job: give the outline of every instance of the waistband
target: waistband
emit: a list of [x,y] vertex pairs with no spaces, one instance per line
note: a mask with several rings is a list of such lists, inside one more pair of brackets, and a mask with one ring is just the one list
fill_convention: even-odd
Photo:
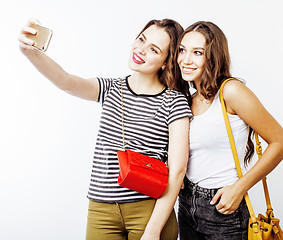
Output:
[[197,194],[196,193],[200,195],[208,198],[212,198],[220,188],[215,188],[211,189],[205,188],[199,186],[195,183],[191,182],[186,176],[184,180],[185,188],[187,187],[193,194]]

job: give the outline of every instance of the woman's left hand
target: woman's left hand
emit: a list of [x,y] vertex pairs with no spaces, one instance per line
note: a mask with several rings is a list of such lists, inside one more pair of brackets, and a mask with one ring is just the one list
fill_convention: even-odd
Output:
[[234,212],[237,209],[241,202],[245,193],[235,184],[228,186],[222,188],[218,190],[214,197],[212,199],[210,203],[212,205],[216,204],[219,198],[220,198],[220,200],[216,206],[216,208],[220,213],[225,214],[230,214]]

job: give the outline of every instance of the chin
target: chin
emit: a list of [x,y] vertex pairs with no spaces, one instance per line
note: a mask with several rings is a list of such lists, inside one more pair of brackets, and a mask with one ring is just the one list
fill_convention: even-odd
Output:
[[128,64],[129,69],[134,70],[132,71],[136,71],[136,67],[134,63],[133,63],[131,59],[129,59]]
[[140,71],[138,69],[131,64],[129,62],[128,66],[130,70],[135,71]]
[[193,78],[186,75],[182,75],[183,80],[188,82],[193,81],[195,80]]

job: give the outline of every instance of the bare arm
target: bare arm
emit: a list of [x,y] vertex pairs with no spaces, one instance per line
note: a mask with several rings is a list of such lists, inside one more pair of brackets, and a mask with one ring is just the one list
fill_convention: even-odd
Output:
[[169,176],[167,189],[163,194],[157,201],[154,209],[150,219],[148,223],[143,236],[141,239],[144,240],[148,239],[152,240],[160,238],[160,234],[172,211],[182,183],[187,167],[188,158],[189,150],[189,121],[188,117],[183,119],[177,120],[169,125],[169,139],[168,160]]
[[22,28],[19,38],[19,45],[22,52],[37,69],[40,72],[48,79],[60,89],[65,91],[72,95],[88,100],[97,101],[99,92],[99,86],[97,78],[86,79],[75,76],[70,74],[66,72],[54,61],[49,57],[42,52],[39,51],[33,47],[34,42],[27,38],[26,37],[27,34],[36,34],[35,30],[29,27],[31,23],[40,24],[36,19],[30,19],[27,25]]
[[245,193],[253,186],[265,176],[271,172],[281,161],[283,157],[283,129],[280,125],[268,112],[253,93],[241,83],[237,81],[229,81],[225,86],[223,90],[223,94],[227,107],[227,111],[232,114],[236,114],[250,126],[268,143],[267,147],[259,161],[240,179],[234,184],[220,190],[213,199],[212,204],[216,203],[217,199],[221,196],[221,200],[216,207],[221,212],[227,214],[236,210]]

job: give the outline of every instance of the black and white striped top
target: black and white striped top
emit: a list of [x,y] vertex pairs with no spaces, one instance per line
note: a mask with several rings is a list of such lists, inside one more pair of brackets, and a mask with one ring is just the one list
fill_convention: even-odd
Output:
[[[168,130],[169,124],[178,119],[192,116],[185,96],[174,90],[165,89],[160,93],[155,95],[135,94],[129,87],[127,77],[123,81],[124,115],[125,137],[125,148],[165,161],[167,160]],[[90,184],[88,198],[94,201],[112,203],[119,203],[137,201],[150,198],[149,197],[131,190],[119,186],[117,182],[119,171],[119,165],[116,152],[123,149],[121,107],[121,79],[99,78],[100,91],[98,100],[102,105],[102,110],[99,129],[96,143]]]

